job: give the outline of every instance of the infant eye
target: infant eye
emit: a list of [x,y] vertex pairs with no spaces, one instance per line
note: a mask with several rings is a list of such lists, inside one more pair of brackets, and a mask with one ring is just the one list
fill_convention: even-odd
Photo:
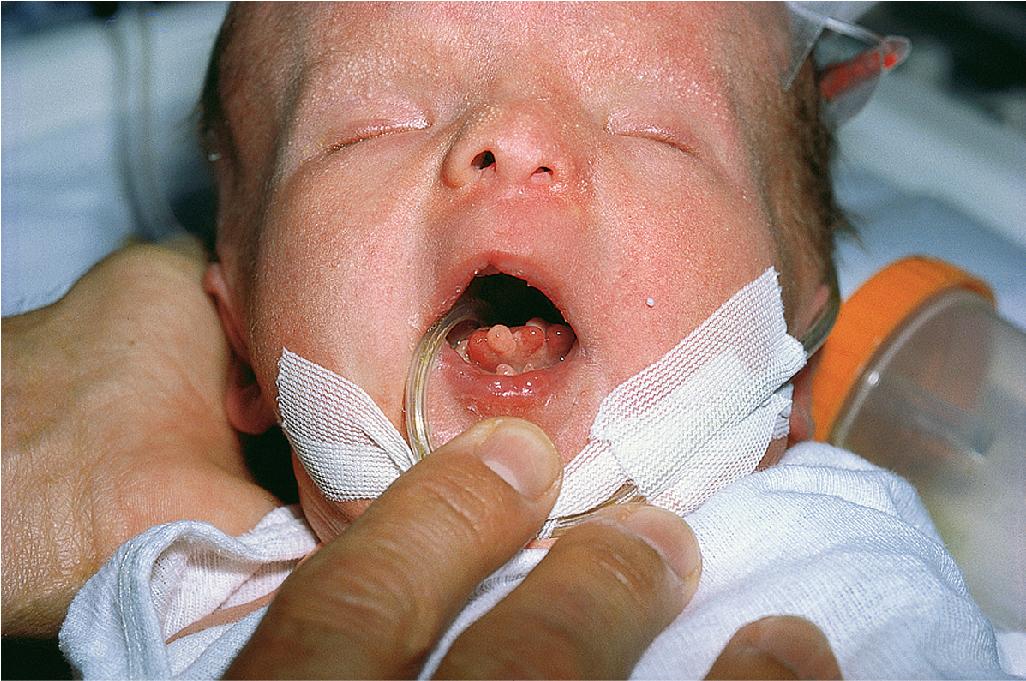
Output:
[[645,139],[669,145],[687,154],[694,154],[694,149],[672,133],[664,129],[657,126],[645,126],[643,127],[630,129],[618,132],[620,134]]
[[342,139],[330,145],[327,153],[333,153],[353,146],[364,141],[383,136],[424,129],[429,126],[425,118],[421,117],[414,120],[396,124],[394,121],[383,122],[377,121],[365,122],[351,128],[349,132],[345,133]]
[[686,121],[676,121],[676,117],[671,113],[646,114],[628,109],[611,112],[604,129],[611,134],[648,140],[672,147],[688,155],[695,154],[696,149],[691,131]]

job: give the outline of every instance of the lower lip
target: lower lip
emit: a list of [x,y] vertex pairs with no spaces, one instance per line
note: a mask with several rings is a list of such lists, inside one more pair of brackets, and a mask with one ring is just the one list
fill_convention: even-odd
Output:
[[561,363],[546,368],[511,376],[496,375],[468,363],[446,343],[437,362],[437,377],[451,390],[451,394],[471,413],[480,418],[499,416],[523,416],[538,408],[548,404],[556,388],[566,380],[577,352],[576,344]]

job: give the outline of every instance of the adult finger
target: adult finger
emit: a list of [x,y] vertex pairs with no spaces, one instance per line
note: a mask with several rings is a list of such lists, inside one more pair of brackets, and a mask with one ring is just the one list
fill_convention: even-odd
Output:
[[825,636],[814,624],[800,617],[788,616],[774,616],[764,618],[743,627],[736,632],[710,670],[706,679],[842,679],[837,661]]
[[548,554],[519,587],[459,637],[437,671],[439,678],[626,678],[652,640],[679,614],[698,586],[701,562],[698,544],[689,527],[674,514],[650,506],[632,505],[607,509],[557,540]]
[[246,648],[229,671],[229,675],[263,677],[391,677],[416,675],[430,650],[480,581],[504,563],[536,533],[554,503],[563,466],[551,442],[537,426],[515,418],[482,421],[400,477],[350,528],[306,562],[287,580]]

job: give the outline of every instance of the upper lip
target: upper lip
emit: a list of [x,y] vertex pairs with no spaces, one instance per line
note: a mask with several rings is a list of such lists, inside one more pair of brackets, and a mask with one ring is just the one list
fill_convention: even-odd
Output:
[[452,307],[477,275],[502,273],[522,279],[545,295],[557,308],[567,322],[573,324],[570,312],[567,308],[566,283],[556,270],[554,265],[517,254],[497,249],[489,251],[464,255],[444,272],[440,278],[438,286],[428,304],[428,316],[422,333]]

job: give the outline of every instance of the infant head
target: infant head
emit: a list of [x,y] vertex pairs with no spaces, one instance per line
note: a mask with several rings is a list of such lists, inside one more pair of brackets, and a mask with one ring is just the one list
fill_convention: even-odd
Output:
[[529,392],[510,375],[500,397],[455,393],[447,397],[483,413],[517,413],[543,426],[567,460],[582,448],[600,401],[611,389],[671,349],[732,294],[773,264],[780,272],[791,333],[799,336],[817,314],[831,242],[831,204],[825,170],[825,139],[816,121],[816,102],[808,70],[790,93],[779,85],[790,56],[786,11],[771,5],[467,4],[337,4],[233,6],[216,48],[204,101],[204,119],[219,186],[217,260],[206,278],[239,361],[229,396],[229,416],[240,431],[259,432],[274,424],[276,363],[284,346],[361,385],[401,431],[406,374],[419,339],[481,277],[537,290],[550,319],[573,328],[573,348],[559,348],[558,379],[546,380],[544,367]]

